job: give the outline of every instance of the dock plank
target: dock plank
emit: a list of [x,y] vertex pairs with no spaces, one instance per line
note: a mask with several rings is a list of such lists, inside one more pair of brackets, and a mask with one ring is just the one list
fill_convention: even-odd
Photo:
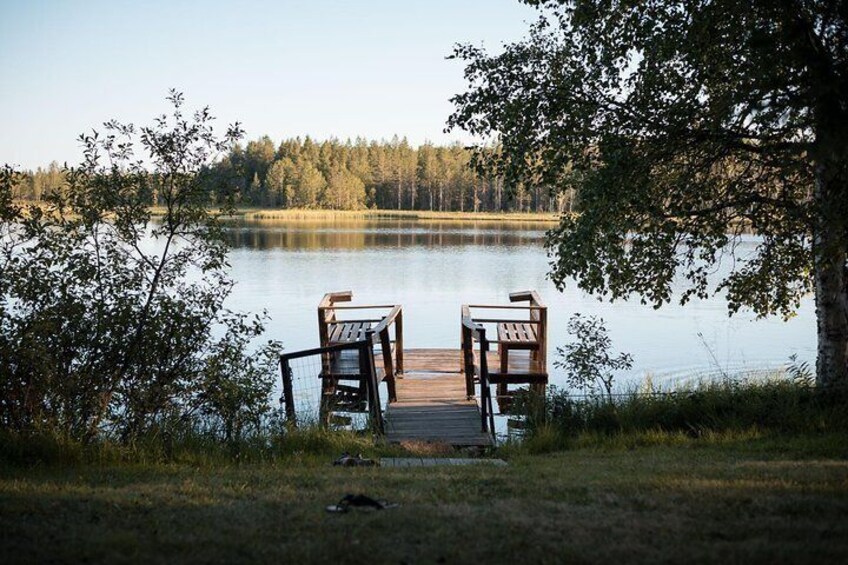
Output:
[[385,413],[387,438],[389,442],[415,441],[444,443],[456,446],[492,446],[492,436],[483,432],[479,407],[475,399],[466,397],[465,376],[460,371],[461,354],[459,350],[444,349],[404,350],[404,375],[396,380],[397,401],[390,403]]
[[[409,373],[422,373],[433,372],[437,373],[462,371],[462,355],[460,349],[408,349],[404,348],[404,372]],[[532,360],[529,351],[516,350],[510,352],[508,369],[510,373],[533,373],[541,371]],[[499,365],[499,358],[496,349],[487,353],[487,359],[490,370],[495,370]],[[375,357],[377,365],[382,365],[382,355],[378,353]]]

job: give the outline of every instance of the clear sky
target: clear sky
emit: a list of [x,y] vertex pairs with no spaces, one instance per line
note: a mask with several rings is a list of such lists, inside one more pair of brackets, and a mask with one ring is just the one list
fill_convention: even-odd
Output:
[[290,136],[390,138],[394,134],[408,137],[410,142],[464,140],[462,133],[441,133],[452,107],[448,97],[464,89],[461,62],[445,60],[455,42],[469,42],[497,49],[501,43],[520,39],[535,16],[534,10],[513,0],[225,1],[80,1],[0,0],[0,161],[31,169],[54,160],[75,164],[81,157],[76,137],[112,118],[143,125],[168,108],[164,99],[170,86],[185,92],[188,107],[210,106],[221,125],[240,120],[250,139],[266,134],[276,141]]

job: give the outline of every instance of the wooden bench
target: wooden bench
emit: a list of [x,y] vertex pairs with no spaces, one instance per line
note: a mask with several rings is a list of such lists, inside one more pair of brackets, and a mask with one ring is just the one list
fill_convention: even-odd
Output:
[[[530,385],[531,389],[541,391],[548,380],[548,374],[546,361],[547,343],[547,309],[536,291],[524,291],[509,294],[510,302],[527,302],[527,305],[472,305],[463,307],[464,317],[473,308],[497,310],[525,310],[529,313],[525,319],[491,318],[472,318],[475,323],[496,325],[496,338],[498,358],[497,369],[488,371],[488,381],[497,387],[497,399],[502,411],[509,411],[513,391],[509,391],[509,385]],[[471,391],[471,382],[467,386]],[[467,343],[462,346],[467,350]]]
[[509,294],[510,302],[528,302],[529,320],[523,321],[502,321],[497,324],[498,347],[501,373],[508,373],[510,351],[523,350],[530,351],[528,372],[536,374],[547,374],[546,360],[547,340],[547,309],[542,302],[536,291],[525,291]]
[[[379,380],[387,382],[390,402],[396,399],[395,376],[403,372],[403,331],[401,306],[395,305],[358,305],[340,304],[352,301],[353,295],[351,291],[326,293],[318,305],[319,338],[321,347],[327,347],[348,343],[365,342],[370,334],[374,346],[378,346],[381,352],[379,365],[376,369]],[[328,356],[324,360],[322,373],[327,376],[328,385],[324,388],[332,388],[332,381],[337,380],[336,372],[342,379],[345,374],[338,372],[336,365],[340,360]],[[342,319],[341,314],[351,311],[365,311],[367,316],[374,316],[375,311],[389,311],[376,317],[361,317],[357,319]],[[358,368],[353,365],[352,374],[358,374]],[[359,387],[364,391],[364,383]]]
[[498,326],[498,347],[500,351],[500,359],[501,371],[506,373],[509,367],[509,352],[516,349],[521,350],[534,351],[538,351],[539,347],[539,333],[534,324],[529,324],[525,322],[501,322]]

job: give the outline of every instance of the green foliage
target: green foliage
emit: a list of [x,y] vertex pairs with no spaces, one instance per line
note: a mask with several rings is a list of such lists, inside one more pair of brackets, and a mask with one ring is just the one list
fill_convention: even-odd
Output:
[[296,181],[293,195],[290,203],[293,207],[306,208],[315,207],[326,186],[326,181],[321,173],[314,164],[308,163],[300,170]]
[[220,318],[226,329],[226,334],[219,340],[211,344],[210,350],[205,356],[201,379],[195,400],[201,413],[201,421],[221,424],[224,439],[231,441],[242,438],[249,427],[255,436],[263,429],[264,418],[269,412],[269,401],[279,369],[280,344],[271,342],[256,354],[248,354],[250,342],[265,331],[260,319],[227,312]]
[[323,208],[346,210],[356,210],[364,208],[366,197],[366,193],[365,184],[356,176],[346,169],[338,169],[331,171],[329,181],[322,197]]
[[575,337],[576,341],[563,347],[557,348],[559,358],[554,362],[554,366],[565,370],[568,384],[573,387],[594,395],[602,392],[611,400],[615,372],[629,370],[632,366],[632,357],[625,352],[613,357],[611,350],[612,343],[602,319],[594,316],[584,317],[576,313],[568,322],[568,333]]
[[405,453],[400,447],[376,443],[373,435],[330,429],[318,426],[293,429],[282,426],[272,418],[265,418],[259,428],[252,429],[252,433],[224,442],[218,430],[202,428],[196,421],[179,421],[165,429],[140,435],[130,444],[103,436],[84,443],[76,439],[50,432],[22,434],[9,430],[0,430],[0,470],[7,466],[22,467],[42,465],[59,467],[92,464],[185,464],[195,466],[219,466],[234,463],[266,463],[295,458],[317,460],[324,464],[335,459],[343,452],[362,453],[370,457],[381,455],[391,456]]
[[786,368],[787,373],[794,383],[800,386],[812,386],[815,382],[815,378],[809,366],[809,362],[803,361],[799,362],[795,353],[789,356],[789,363]]
[[[493,55],[472,45],[458,46],[454,56],[465,61],[469,90],[452,98],[457,107],[448,124],[487,139],[495,136],[502,144],[497,152],[484,152],[479,158],[503,174],[512,188],[524,181],[556,187],[562,193],[574,190],[581,215],[563,217],[560,227],[550,232],[551,278],[560,289],[574,279],[583,290],[618,300],[636,293],[656,308],[676,298],[682,302],[725,292],[731,313],[747,306],[760,315],[792,315],[802,298],[817,286],[820,346],[818,376],[822,385],[848,379],[848,242],[848,50],[848,19],[839,2],[816,1],[797,3],[727,0],[707,2],[610,2],[591,0],[531,0],[542,12],[526,38]],[[758,235],[755,252],[736,253],[739,238],[750,229]],[[722,280],[710,279],[720,261],[732,261],[734,269]],[[671,296],[675,281],[688,283],[681,296]]]
[[548,435],[551,427],[573,438],[585,433],[604,434],[640,434],[645,432],[680,433],[696,438],[714,433],[757,431],[761,433],[790,434],[848,433],[848,390],[838,389],[827,393],[815,388],[789,380],[773,380],[761,382],[720,382],[703,385],[696,389],[671,393],[648,394],[635,392],[615,398],[614,402],[574,398],[564,391],[552,389],[529,418],[531,429],[541,429]]
[[[5,429],[24,434],[50,434],[85,442],[110,434],[127,443],[202,413],[221,420],[228,439],[242,432],[246,423],[267,411],[267,364],[246,355],[247,341],[261,333],[261,322],[230,313],[222,306],[233,284],[227,276],[226,248],[217,215],[231,211],[231,203],[211,167],[215,158],[230,147],[241,134],[237,125],[231,126],[222,140],[215,137],[208,108],[184,116],[182,94],[171,92],[171,116],[160,116],[151,127],[138,128],[113,121],[105,123],[105,136],[95,132],[80,137],[85,157],[81,166],[63,172],[64,184],[49,194],[42,205],[16,206],[11,198],[21,177],[7,168],[0,177],[0,420]],[[166,210],[159,223],[152,223],[147,205],[154,194]],[[276,343],[260,347],[259,358],[278,350]],[[218,205],[221,211],[212,214],[208,208]]]

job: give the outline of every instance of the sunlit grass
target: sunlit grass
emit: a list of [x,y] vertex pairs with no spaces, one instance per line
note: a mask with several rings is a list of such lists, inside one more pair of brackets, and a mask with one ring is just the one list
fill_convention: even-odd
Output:
[[502,213],[482,212],[450,212],[428,211],[384,210],[372,209],[355,211],[331,210],[283,209],[285,210],[276,210],[244,211],[244,218],[250,220],[315,220],[338,219],[367,219],[371,220],[386,219],[463,221],[469,220],[476,221],[498,221],[555,223],[558,219],[557,214],[541,213],[529,213],[507,212]]

